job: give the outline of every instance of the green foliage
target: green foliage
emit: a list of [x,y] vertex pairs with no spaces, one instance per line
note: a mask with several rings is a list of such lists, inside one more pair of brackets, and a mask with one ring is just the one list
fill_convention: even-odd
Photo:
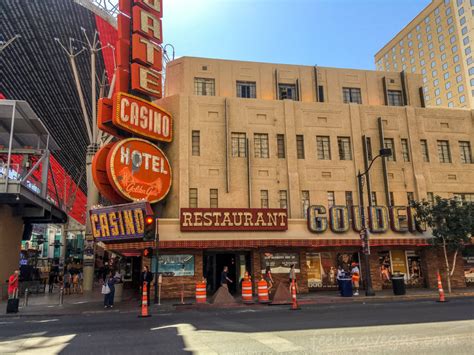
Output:
[[427,224],[432,230],[433,237],[430,241],[435,245],[440,245],[445,246],[451,250],[460,250],[465,244],[470,242],[470,238],[474,233],[474,204],[463,202],[459,199],[455,198],[451,199],[446,199],[436,196],[434,205],[425,200],[412,202],[412,206],[416,209],[417,215],[417,219]]

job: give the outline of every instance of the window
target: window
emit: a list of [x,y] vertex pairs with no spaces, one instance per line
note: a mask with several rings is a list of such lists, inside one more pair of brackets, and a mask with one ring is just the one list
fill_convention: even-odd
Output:
[[324,87],[320,85],[319,87],[318,85],[318,92],[319,102],[324,102]]
[[198,189],[196,188],[190,188],[189,191],[189,208],[197,208],[198,206]]
[[269,208],[268,191],[269,190],[262,190],[260,191],[261,197],[261,208]]
[[389,206],[394,206],[395,204],[394,196],[393,192],[389,192]]
[[278,85],[279,89],[279,99],[281,100],[288,99],[293,100],[297,100],[296,90],[296,86],[293,84],[280,84]]
[[339,159],[342,160],[351,160],[352,158],[350,142],[350,138],[348,137],[338,137],[338,143]]
[[449,146],[449,142],[446,140],[438,140],[437,142],[438,148],[439,162],[442,163],[451,163],[451,159]]
[[232,157],[245,157],[247,156],[246,147],[246,133],[232,132],[231,135]]
[[410,160],[409,147],[408,143],[408,139],[401,139],[402,155],[404,162],[409,162]]
[[370,162],[373,158],[372,149],[371,139],[370,137],[366,137],[367,156],[367,157]]
[[268,134],[264,134],[256,133],[254,135],[254,146],[255,158],[269,158]]
[[194,82],[195,95],[206,96],[215,96],[215,81],[214,79],[204,78],[196,78],[195,77]]
[[460,141],[459,144],[461,160],[462,163],[466,164],[470,164],[472,163],[472,159],[470,142],[468,141]]
[[388,105],[391,106],[403,106],[402,92],[398,90],[388,90]]
[[422,156],[424,162],[428,162],[430,161],[429,156],[429,152],[428,147],[427,140],[423,139],[421,140],[420,140]]
[[474,193],[457,193],[453,194],[453,197],[456,198],[460,199],[463,202],[474,202]]
[[412,192],[407,192],[407,199],[408,205],[411,205],[412,202],[414,202],[414,193]]
[[310,205],[310,198],[309,191],[302,191],[301,203],[302,209],[302,215],[306,220],[307,216],[308,208]]
[[283,159],[285,158],[285,139],[283,134],[277,134],[277,152],[278,158]]
[[387,161],[396,161],[394,145],[394,139],[392,138],[384,138],[384,148],[388,148],[391,149],[392,153],[391,156],[387,157]]
[[362,104],[361,93],[361,92],[360,88],[343,88],[343,97],[344,103],[355,103]]
[[302,135],[298,135],[296,136],[297,154],[297,158],[300,159],[305,159],[304,140],[304,136]]
[[237,81],[237,97],[244,98],[256,98],[256,84],[255,82]]
[[328,208],[330,208],[334,206],[335,204],[335,195],[334,191],[328,191],[327,196],[328,194]]
[[210,189],[210,208],[218,208],[218,189]]
[[193,130],[192,133],[192,155],[195,156],[200,156],[200,131],[196,130]]
[[280,208],[287,209],[287,191],[285,190],[280,190],[279,193],[279,200]]
[[434,193],[432,192],[427,192],[427,200],[432,206],[435,202]]
[[371,194],[371,200],[372,206],[377,206],[377,196],[375,191],[374,190]]
[[350,207],[352,207],[354,203],[353,202],[353,196],[352,191],[346,191],[345,193],[345,197],[346,205],[350,211]]
[[329,136],[318,136],[316,137],[317,143],[317,153],[318,159],[323,160],[329,160],[331,159],[330,146],[330,140]]

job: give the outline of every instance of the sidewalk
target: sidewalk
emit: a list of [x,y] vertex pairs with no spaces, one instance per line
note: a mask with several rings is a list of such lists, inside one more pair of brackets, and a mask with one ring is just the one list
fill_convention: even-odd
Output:
[[[0,317],[51,316],[84,315],[106,313],[140,313],[140,303],[138,295],[131,290],[124,290],[123,301],[115,303],[114,309],[103,309],[103,296],[98,288],[93,291],[82,294],[64,295],[63,305],[59,305],[59,296],[57,292],[50,294],[30,295],[27,307],[24,303],[24,297],[20,301],[19,314],[5,314],[6,301],[0,302]],[[388,302],[422,300],[438,300],[438,290],[418,289],[408,289],[406,295],[396,297],[391,290],[377,291],[375,296],[369,297],[365,296],[363,290],[359,296],[347,297],[340,297],[336,291],[323,291],[297,295],[299,306],[310,305],[363,303],[372,302]],[[265,307],[267,306],[256,303],[252,305],[245,305],[241,303],[241,299],[237,296],[235,305],[217,306],[208,304],[196,305],[194,298],[185,299],[185,305],[179,305],[180,299],[166,299],[161,301],[161,305],[154,305],[151,299],[150,312],[153,314],[183,310],[198,309],[234,308]],[[451,294],[446,294],[446,299],[462,297],[474,297],[474,287],[462,289],[454,289]]]

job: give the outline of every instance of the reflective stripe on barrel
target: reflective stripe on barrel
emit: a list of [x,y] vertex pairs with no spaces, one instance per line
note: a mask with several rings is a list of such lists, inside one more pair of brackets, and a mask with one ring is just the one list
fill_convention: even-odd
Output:
[[206,303],[206,283],[204,282],[199,282],[197,283],[196,284],[196,302],[199,303]]

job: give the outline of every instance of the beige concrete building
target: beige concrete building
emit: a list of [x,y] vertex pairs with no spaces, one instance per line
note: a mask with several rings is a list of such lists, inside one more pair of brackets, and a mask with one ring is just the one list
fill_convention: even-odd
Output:
[[474,108],[474,64],[472,50],[473,49],[474,31],[473,1],[467,0],[434,0],[425,8],[375,55],[376,70],[385,71],[416,73],[422,74],[424,98],[427,106]]
[[[159,223],[160,253],[165,256],[186,255],[193,258],[193,273],[179,280],[164,278],[163,293],[177,296],[183,283],[189,296],[193,294],[195,281],[207,278],[210,291],[218,286],[223,265],[230,266],[229,276],[237,283],[247,269],[257,281],[266,266],[272,266],[275,281],[287,282],[289,263],[296,263],[301,291],[335,287],[334,273],[339,264],[359,259],[360,243],[359,232],[354,228],[337,232],[332,218],[328,218],[330,226],[323,232],[313,233],[319,216],[329,217],[332,206],[351,206],[359,204],[356,172],[364,170],[363,136],[367,145],[369,160],[377,155],[382,143],[394,150],[393,158],[376,160],[370,174],[370,203],[380,206],[406,206],[411,199],[432,199],[434,195],[449,197],[456,195],[472,200],[474,196],[474,170],[471,164],[471,142],[474,136],[472,111],[465,109],[424,108],[419,93],[423,84],[421,75],[397,73],[258,63],[184,57],[170,63],[167,68],[166,98],[159,101],[174,117],[174,141],[164,148],[173,168],[173,186],[164,206]],[[384,232],[371,234],[371,270],[375,289],[387,286],[387,270],[406,273],[408,284],[414,287],[435,287],[438,260],[435,252],[427,248],[429,234],[416,232],[396,232],[388,226]],[[263,231],[224,231],[216,227],[218,221],[202,220],[203,214],[210,211],[224,212],[234,208],[257,209],[280,208],[287,210],[288,218],[287,230]],[[183,231],[183,211],[187,207],[199,212],[192,231]],[[455,278],[456,287],[465,286],[461,266]],[[324,206],[327,211],[311,209],[308,222],[308,206]],[[406,213],[399,222],[406,225]],[[373,217],[379,220],[387,211]]]

